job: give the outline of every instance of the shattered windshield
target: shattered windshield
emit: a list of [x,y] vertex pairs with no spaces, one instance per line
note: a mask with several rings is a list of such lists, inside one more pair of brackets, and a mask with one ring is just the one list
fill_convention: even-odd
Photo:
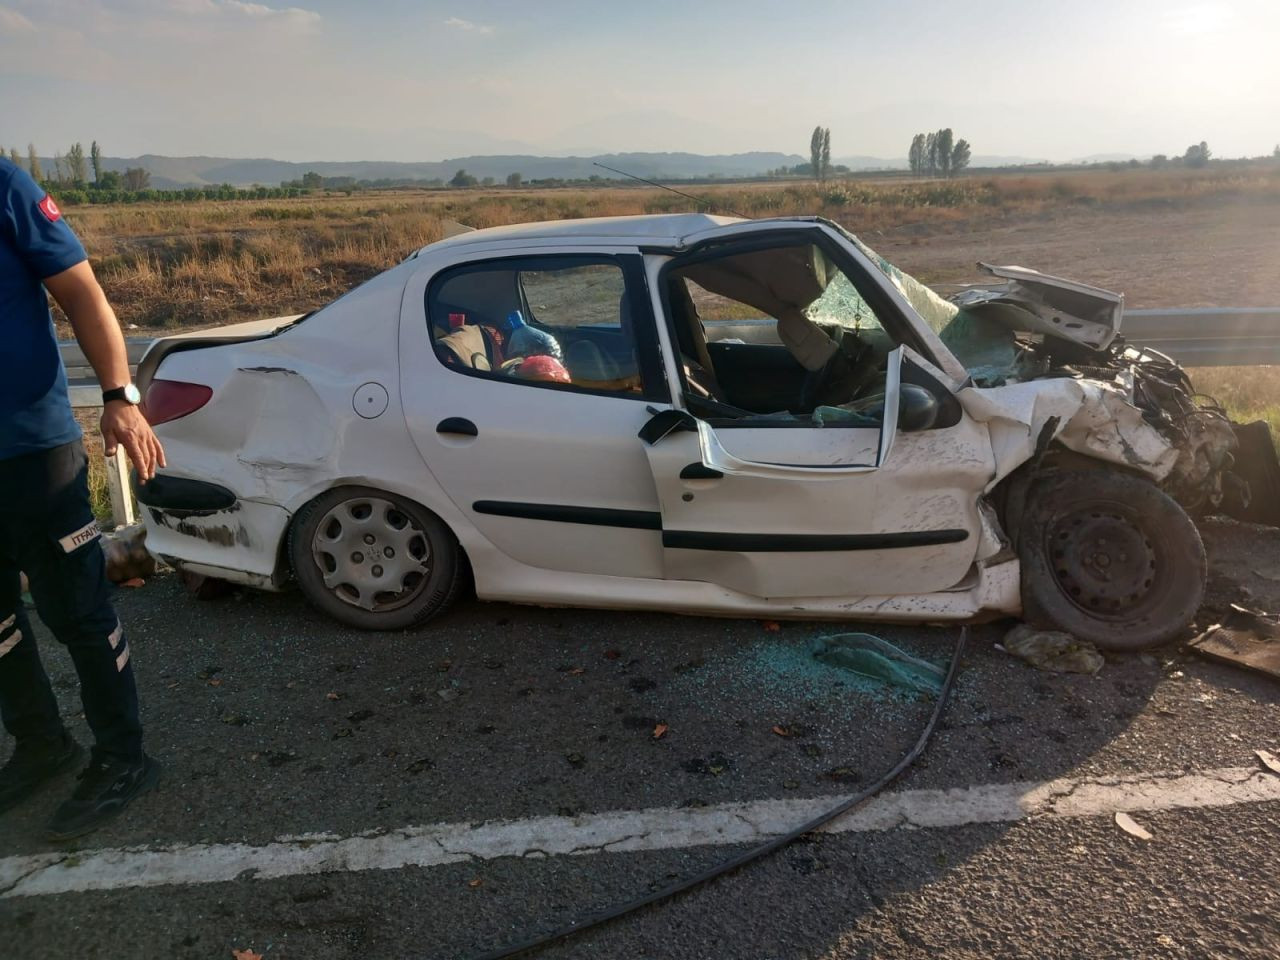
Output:
[[1012,372],[1018,357],[1014,334],[1011,330],[987,317],[978,316],[953,304],[919,281],[888,261],[852,234],[844,232],[846,237],[891,281],[912,307],[929,325],[953,354],[980,383],[994,383],[1002,380]]
[[837,271],[823,293],[804,310],[804,316],[818,324],[832,324],[857,332],[867,330],[880,330],[881,326],[875,314],[843,272]]

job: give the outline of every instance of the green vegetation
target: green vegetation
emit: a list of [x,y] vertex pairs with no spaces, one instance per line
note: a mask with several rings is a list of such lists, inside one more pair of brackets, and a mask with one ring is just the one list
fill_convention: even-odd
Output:
[[[85,151],[79,142],[72,144],[65,154],[55,154],[53,177],[47,178],[34,144],[28,144],[28,156],[25,168],[46,191],[55,194],[61,207],[74,207],[86,204],[186,203],[216,200],[255,200],[297,198],[307,192],[300,186],[264,187],[236,188],[229,184],[177,190],[151,189],[149,171],[142,167],[129,167],[123,173],[102,169],[101,150],[97,142],[93,140],[87,161]],[[17,148],[10,148],[9,157],[16,165],[23,166]],[[93,179],[88,179],[91,166]]]

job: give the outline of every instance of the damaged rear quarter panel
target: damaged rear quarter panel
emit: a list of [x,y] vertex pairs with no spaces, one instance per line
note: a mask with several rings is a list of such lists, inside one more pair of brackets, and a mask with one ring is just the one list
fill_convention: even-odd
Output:
[[[237,495],[239,512],[177,517],[171,513],[147,517],[149,531],[164,542],[153,547],[155,553],[210,566],[270,573],[276,564],[291,515],[320,493],[338,485],[366,485],[404,495],[439,513],[443,496],[409,437],[399,398],[398,326],[405,271],[392,271],[272,339],[176,352],[163,360],[157,377],[207,384],[215,391],[210,402],[195,413],[156,427],[168,455],[169,473],[217,483]],[[368,382],[383,386],[390,400],[381,415],[365,420],[352,408],[356,390]]]

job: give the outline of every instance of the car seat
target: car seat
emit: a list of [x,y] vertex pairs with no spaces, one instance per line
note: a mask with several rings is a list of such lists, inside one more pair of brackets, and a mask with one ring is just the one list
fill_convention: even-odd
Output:
[[437,352],[446,365],[491,372],[496,366],[501,366],[501,360],[492,341],[481,326],[466,324],[457,328],[447,335],[436,339]]
[[630,354],[630,363],[625,365],[601,349],[599,345],[588,339],[576,340],[565,350],[565,363],[574,384],[585,388],[619,392],[639,392],[641,383],[635,351],[635,339],[629,299],[625,293],[619,301],[619,327]]
[[714,368],[707,346],[705,330],[685,281],[682,277],[673,276],[668,284],[670,308],[685,375],[692,389],[699,394],[720,401],[725,399],[715,375]]

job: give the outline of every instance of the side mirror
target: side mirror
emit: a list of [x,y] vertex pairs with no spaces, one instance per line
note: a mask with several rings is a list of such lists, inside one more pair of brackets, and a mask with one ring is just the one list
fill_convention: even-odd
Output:
[[[936,396],[926,388],[911,383],[901,383],[899,389],[899,398],[897,428],[903,432],[913,432],[931,429],[939,418],[940,404]],[[872,418],[884,418],[884,394],[868,396],[860,401],[856,408],[859,413]]]
[[938,419],[941,407],[938,398],[930,391],[924,387],[909,383],[902,383],[900,387],[899,400],[898,428],[904,432],[926,431],[932,428]]

